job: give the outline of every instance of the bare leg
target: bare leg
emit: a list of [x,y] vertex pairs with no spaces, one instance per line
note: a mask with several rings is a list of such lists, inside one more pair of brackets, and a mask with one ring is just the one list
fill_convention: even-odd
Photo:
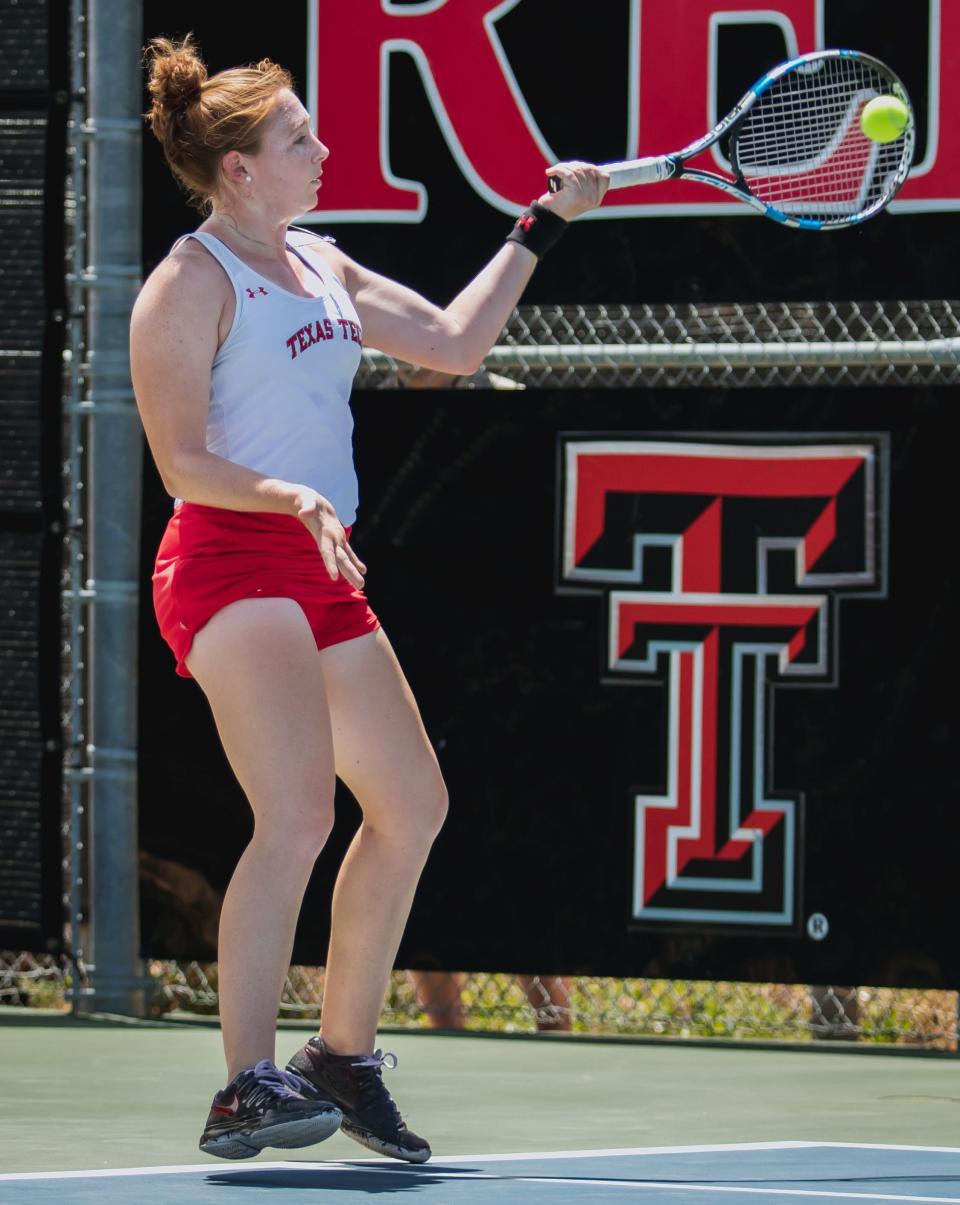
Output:
[[447,798],[440,771],[411,692],[384,632],[378,632],[323,650],[320,654],[332,722],[337,773],[352,790],[363,810],[363,821],[345,857],[335,886],[323,1010],[322,1034],[332,1052],[371,1054],[388,979],[423,866],[446,812]]
[[461,998],[466,979],[465,973],[433,970],[408,970],[407,975],[414,987],[418,1005],[426,1013],[427,1023],[431,1028],[446,1029],[466,1029],[466,1020]]
[[309,875],[329,833],[333,818],[334,760],[329,713],[319,657],[306,617],[295,601],[279,598],[242,600],[219,611],[197,635],[186,663],[208,698],[226,755],[255,815],[255,831],[231,878],[221,913],[218,957],[220,1012],[229,1079],[264,1058],[275,1059],[275,1029],[282,986],[291,955],[295,927]]
[[570,1031],[572,1027],[571,1006],[572,978],[550,975],[539,975],[519,974],[517,978],[525,993],[528,1002],[535,1012],[537,1030],[551,1032]]

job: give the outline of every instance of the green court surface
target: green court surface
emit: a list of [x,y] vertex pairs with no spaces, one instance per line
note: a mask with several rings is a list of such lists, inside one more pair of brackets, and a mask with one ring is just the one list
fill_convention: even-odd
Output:
[[[524,1038],[394,1032],[381,1034],[381,1046],[396,1053],[400,1065],[386,1080],[412,1128],[430,1138],[436,1156],[705,1144],[801,1141],[955,1147],[960,1133],[960,1070],[954,1058],[853,1051],[848,1048],[784,1049],[728,1044],[702,1045],[549,1037]],[[135,1022],[105,1017],[80,1020],[23,1009],[0,1008],[0,1173],[203,1164],[197,1143],[212,1095],[224,1082],[219,1030],[213,1022],[178,1020]],[[321,1146],[291,1153],[294,1160],[351,1160],[369,1154],[339,1133]],[[281,1062],[313,1032],[309,1024],[282,1024],[276,1052]]]

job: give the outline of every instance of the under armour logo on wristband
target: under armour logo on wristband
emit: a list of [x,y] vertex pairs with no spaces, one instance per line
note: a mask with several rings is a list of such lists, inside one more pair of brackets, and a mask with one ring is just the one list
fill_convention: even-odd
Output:
[[556,243],[568,226],[568,222],[535,200],[516,222],[506,240],[519,243],[535,254],[539,260]]

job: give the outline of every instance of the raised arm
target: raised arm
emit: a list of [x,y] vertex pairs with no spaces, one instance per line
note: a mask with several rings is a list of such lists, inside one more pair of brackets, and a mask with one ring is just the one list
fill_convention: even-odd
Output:
[[[365,344],[420,366],[459,375],[468,375],[478,370],[512,313],[533,273],[538,258],[527,247],[509,241],[445,309],[433,304],[412,290],[363,267],[334,248],[324,247],[323,252],[342,273],[363,325]],[[566,222],[600,204],[607,187],[606,173],[590,164],[563,164],[548,169],[549,174],[562,174],[565,186],[559,193],[540,196],[538,203]]]

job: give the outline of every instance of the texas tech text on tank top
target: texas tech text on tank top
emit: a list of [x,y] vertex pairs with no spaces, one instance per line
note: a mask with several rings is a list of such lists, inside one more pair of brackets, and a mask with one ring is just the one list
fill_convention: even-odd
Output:
[[214,358],[206,437],[207,450],[270,477],[312,487],[331,502],[345,527],[354,523],[359,495],[352,448],[353,419],[349,404],[352,382],[361,359],[362,329],[348,292],[319,255],[308,248],[316,237],[306,232],[290,231],[287,245],[309,267],[308,287],[317,289],[317,297],[300,297],[258,274],[213,235],[199,231],[184,237],[198,240],[221,264],[233,284],[237,307],[231,330]]

